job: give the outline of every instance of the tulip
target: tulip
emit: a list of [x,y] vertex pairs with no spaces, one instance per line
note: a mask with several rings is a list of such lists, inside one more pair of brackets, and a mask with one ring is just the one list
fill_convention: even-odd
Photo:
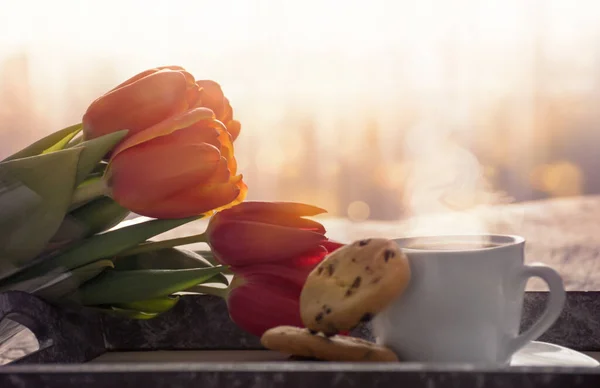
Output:
[[236,175],[237,166],[233,151],[232,139],[224,125],[216,119],[213,111],[206,108],[195,108],[174,116],[170,117],[129,137],[114,149],[105,176],[111,197],[122,206],[140,215],[157,218],[182,218],[219,210],[240,202],[245,198],[247,188],[240,175]]
[[300,293],[308,275],[327,255],[343,245],[328,239],[325,235],[325,228],[320,223],[303,217],[324,213],[323,209],[308,205],[295,203],[259,202],[244,202],[238,205],[219,212],[212,217],[205,233],[205,237],[216,260],[229,267],[234,273],[234,278],[227,297],[227,302],[231,319],[243,329],[260,337],[264,331],[276,326],[284,325],[303,326],[300,316],[299,303]]
[[329,241],[325,236],[325,228],[320,223],[303,217],[318,215],[326,211],[310,205],[287,202],[244,202],[239,205],[220,212],[212,217],[206,231],[206,238],[215,256],[222,264],[236,267],[261,263],[286,261],[291,257],[296,257]]
[[177,116],[191,109],[198,107],[205,107],[215,111],[215,119],[220,121],[229,129],[233,142],[237,137],[240,131],[240,123],[233,119],[233,112],[228,100],[224,96],[219,85],[213,81],[195,81],[194,76],[181,67],[177,66],[165,66],[147,70],[133,77],[114,88],[91,103],[82,119],[84,139],[90,139],[102,136],[116,131],[125,129],[129,131],[127,137],[132,136],[171,117]]
[[[320,247],[296,258],[291,258],[285,263],[252,265],[237,268],[227,296],[227,304],[231,320],[244,330],[259,337],[267,330],[276,326],[287,325],[303,327],[299,305],[300,293],[308,275],[323,259],[330,251]],[[343,244],[331,243],[326,245],[332,249],[336,249]]]
[[299,327],[303,325],[301,318],[299,305],[300,291],[292,285],[282,281],[277,276],[271,275],[260,276],[256,275],[247,277],[236,275],[232,281],[227,299],[227,305],[230,317],[234,323],[245,331],[259,337],[270,328],[282,325],[289,325]]

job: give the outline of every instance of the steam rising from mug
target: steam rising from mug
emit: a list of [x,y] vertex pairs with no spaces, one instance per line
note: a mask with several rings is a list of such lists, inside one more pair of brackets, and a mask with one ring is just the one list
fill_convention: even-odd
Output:
[[492,188],[481,164],[474,154],[453,139],[449,124],[439,124],[423,121],[409,129],[405,139],[406,155],[410,165],[405,190],[404,203],[408,218],[408,235],[478,234],[483,233],[514,233],[521,222],[517,213],[492,208],[493,205],[505,204],[511,201],[505,194]]

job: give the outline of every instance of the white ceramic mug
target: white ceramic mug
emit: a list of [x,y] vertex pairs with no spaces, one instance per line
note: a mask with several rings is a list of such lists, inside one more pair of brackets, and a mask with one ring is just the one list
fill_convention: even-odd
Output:
[[[467,235],[463,236],[439,236],[408,238],[395,240],[407,255],[412,273],[410,282],[404,294],[399,297],[373,320],[373,330],[378,343],[388,346],[397,353],[401,360],[423,362],[457,362],[499,364],[508,364],[512,355],[529,342],[536,339],[554,323],[562,311],[566,296],[562,280],[558,273],[549,267],[540,264],[524,265],[524,249],[525,241],[522,237],[499,235]],[[519,333],[526,282],[530,277],[539,277],[547,283],[550,291],[546,309],[537,322],[523,334]],[[491,246],[479,246],[483,241]]]

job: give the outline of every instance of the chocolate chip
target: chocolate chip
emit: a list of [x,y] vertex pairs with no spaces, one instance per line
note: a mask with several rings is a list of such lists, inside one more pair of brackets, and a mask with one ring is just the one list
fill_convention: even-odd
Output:
[[351,261],[355,263],[357,261],[356,258],[352,258]]
[[357,245],[361,246],[365,246],[372,240],[370,239],[367,239],[359,241],[359,244]]
[[328,272],[329,276],[332,276],[334,272],[334,268],[333,264],[329,264],[327,267]]
[[353,293],[352,289],[348,289],[345,294],[345,297],[348,297],[352,295]]
[[395,253],[394,251],[390,249],[386,249],[384,253],[384,258],[385,262],[388,262],[389,259],[395,257]]
[[312,335],[314,335],[318,334],[318,331],[310,329],[309,328],[309,333]]
[[351,286],[351,288],[356,288],[360,287],[361,281],[361,277],[359,276],[357,276]]
[[321,275],[323,271],[323,267],[319,267],[317,271],[317,275]]
[[330,314],[332,311],[332,309],[328,307],[325,309],[325,312],[326,314]]
[[373,316],[371,313],[366,313],[361,317],[360,321],[363,322],[368,322],[372,320]]
[[318,323],[322,321],[323,317],[323,313],[321,312],[319,313],[315,316],[315,321]]

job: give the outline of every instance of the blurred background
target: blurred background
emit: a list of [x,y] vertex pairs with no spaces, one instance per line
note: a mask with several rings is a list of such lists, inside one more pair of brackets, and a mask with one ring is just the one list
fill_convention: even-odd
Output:
[[0,0],[0,159],[42,136],[79,121],[90,101],[136,73],[160,65],[182,65],[198,78],[219,81],[233,106],[235,117],[242,122],[242,133],[235,144],[238,161],[250,189],[248,199],[304,201],[327,208],[331,214],[356,220],[398,220],[413,214],[449,209],[458,211],[491,204],[600,193],[600,157],[597,150],[600,139],[600,3],[596,0],[454,0],[358,0],[268,0],[148,2],[144,1]]

